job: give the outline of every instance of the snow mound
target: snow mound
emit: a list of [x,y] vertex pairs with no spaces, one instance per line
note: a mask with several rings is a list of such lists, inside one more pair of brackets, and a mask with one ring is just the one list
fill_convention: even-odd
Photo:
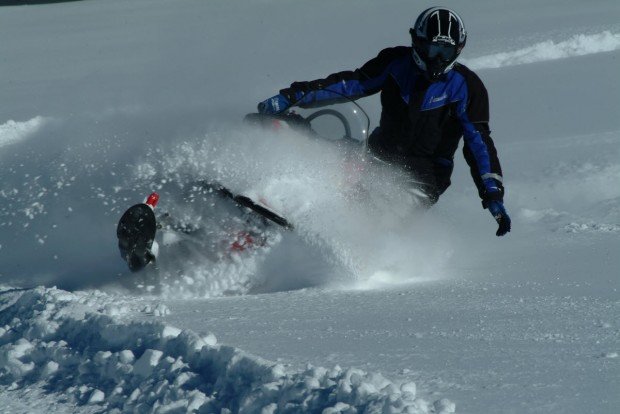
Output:
[[598,53],[608,52],[620,49],[620,33],[612,33],[607,30],[601,33],[588,35],[584,34],[575,35],[565,41],[559,42],[555,42],[551,40],[544,41],[525,48],[514,51],[494,54],[471,59],[463,59],[463,63],[472,69],[489,69],[533,63]]
[[2,147],[27,138],[32,134],[38,131],[46,121],[46,118],[39,116],[36,117],[24,122],[18,122],[10,120],[0,125],[0,147]]
[[229,346],[219,345],[212,334],[203,338],[190,331],[183,331],[157,322],[126,320],[127,312],[113,312],[112,308],[119,298],[83,292],[71,293],[52,288],[0,292],[0,385],[8,391],[35,384],[50,392],[64,394],[69,401],[81,405],[96,405],[108,412],[121,412],[284,413],[411,413],[454,412],[454,404],[444,399],[431,404],[416,397],[415,383],[393,383],[377,373],[368,373],[358,369],[327,368],[308,366],[304,371],[294,371]]

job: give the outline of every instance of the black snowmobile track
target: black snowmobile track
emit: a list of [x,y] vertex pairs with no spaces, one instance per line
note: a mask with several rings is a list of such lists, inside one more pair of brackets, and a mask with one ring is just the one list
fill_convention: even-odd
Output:
[[153,261],[155,257],[151,251],[157,228],[156,218],[152,208],[145,204],[136,204],[128,209],[123,215],[118,223],[117,230],[118,244],[122,257],[127,263],[131,272],[137,272]]

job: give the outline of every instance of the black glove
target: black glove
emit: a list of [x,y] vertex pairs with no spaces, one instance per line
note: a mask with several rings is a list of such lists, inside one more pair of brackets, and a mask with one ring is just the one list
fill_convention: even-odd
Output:
[[501,237],[511,230],[511,219],[507,213],[502,201],[492,200],[488,202],[487,207],[497,222],[499,226],[496,235]]

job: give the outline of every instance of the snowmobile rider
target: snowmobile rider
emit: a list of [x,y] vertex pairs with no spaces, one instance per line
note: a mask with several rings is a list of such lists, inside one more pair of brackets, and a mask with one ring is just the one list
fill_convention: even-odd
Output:
[[504,188],[501,168],[494,144],[490,136],[488,95],[484,85],[476,74],[456,61],[466,42],[467,34],[461,18],[452,10],[441,7],[432,7],[421,13],[410,30],[412,47],[398,46],[385,49],[359,69],[334,73],[323,79],[294,83],[258,105],[259,112],[265,114],[278,114],[294,106],[317,107],[364,97],[380,92],[382,111],[379,125],[368,138],[368,149],[376,157],[403,167],[414,175],[429,198],[429,205],[434,204],[450,184],[455,154],[461,137],[465,137],[463,152],[485,209],[489,209],[499,226],[496,235],[501,237],[511,230],[511,222],[503,203]]

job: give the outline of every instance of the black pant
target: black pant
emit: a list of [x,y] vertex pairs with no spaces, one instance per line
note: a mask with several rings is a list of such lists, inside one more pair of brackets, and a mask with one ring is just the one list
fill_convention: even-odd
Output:
[[383,143],[384,140],[380,128],[376,128],[371,134],[368,140],[368,151],[376,157],[386,162],[399,166],[412,175],[412,185],[421,190],[428,196],[427,207],[431,206],[437,202],[439,198],[451,184],[450,176],[451,177],[454,165],[452,159],[429,156],[417,156],[399,153],[397,149],[387,148]]

